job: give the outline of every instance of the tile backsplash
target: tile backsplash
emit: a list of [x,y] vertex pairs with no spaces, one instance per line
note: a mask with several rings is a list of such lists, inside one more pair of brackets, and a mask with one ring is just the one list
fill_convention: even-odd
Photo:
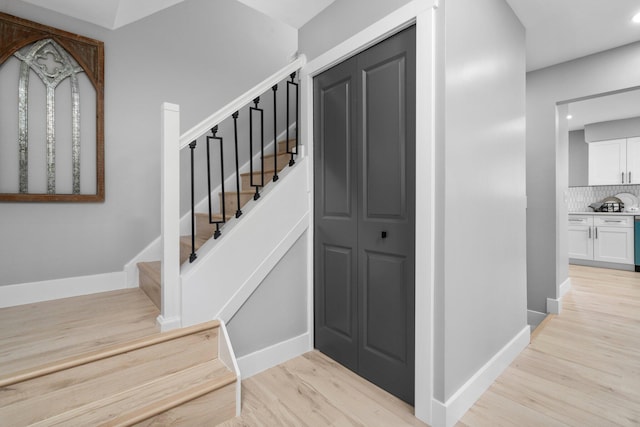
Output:
[[582,187],[570,187],[568,190],[568,196],[567,200],[569,212],[588,212],[592,210],[588,206],[593,203],[601,201],[606,198],[622,192],[632,193],[638,197],[640,197],[640,185],[619,185],[617,186],[604,186]]

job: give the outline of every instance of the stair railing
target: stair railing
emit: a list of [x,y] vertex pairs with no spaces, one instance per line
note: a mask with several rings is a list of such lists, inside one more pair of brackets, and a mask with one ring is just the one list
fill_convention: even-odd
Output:
[[[277,104],[276,100],[277,84],[288,77],[287,85],[286,130],[286,151],[290,156],[289,165],[295,164],[294,157],[298,152],[299,87],[295,80],[297,71],[306,63],[306,58],[302,55],[288,65],[267,78],[180,136],[180,110],[178,105],[167,103],[162,104],[161,233],[162,249],[161,290],[162,294],[161,313],[159,321],[163,330],[180,326],[181,312],[180,247],[180,151],[188,147],[190,151],[191,169],[190,174],[191,180],[191,253],[188,260],[193,263],[197,258],[196,247],[195,188],[195,152],[198,138],[204,137],[206,141],[207,187],[209,214],[209,223],[215,225],[214,238],[220,237],[227,218],[227,210],[225,199],[224,138],[218,135],[218,125],[230,116],[234,121],[235,174],[236,178],[236,219],[242,215],[241,200],[238,130],[238,118],[240,110],[247,105],[254,104],[249,110],[249,120],[250,134],[249,142],[250,184],[255,189],[254,200],[260,198],[260,190],[265,184],[264,169],[264,111],[259,107],[260,95],[271,89],[273,93],[274,147],[274,172],[273,181],[278,180]],[[212,152],[210,145],[213,140],[219,143],[221,189],[223,194],[220,201],[221,215],[220,219],[214,219],[211,182],[213,172],[211,164]],[[254,179],[253,160],[253,122],[254,112],[260,119],[260,151],[261,175],[260,179]],[[290,87],[295,89],[295,122],[290,120]],[[295,148],[290,146],[289,128],[295,123]]]

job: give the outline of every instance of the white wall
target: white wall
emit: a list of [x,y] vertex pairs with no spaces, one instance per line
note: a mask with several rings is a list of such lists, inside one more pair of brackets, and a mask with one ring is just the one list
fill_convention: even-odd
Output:
[[27,4],[4,0],[0,0],[0,11],[105,41],[105,136],[106,202],[99,204],[30,204],[0,203],[0,235],[3,243],[0,247],[0,285],[29,282],[118,271],[122,271],[123,265],[159,235],[160,179],[160,104],[164,101],[180,104],[184,131],[289,62],[297,47],[296,30],[273,20],[233,0],[189,0],[117,30],[110,31]]
[[444,46],[441,51],[440,81],[444,86],[440,101],[440,131],[436,149],[443,166],[437,174],[441,188],[436,201],[442,207],[436,219],[436,229],[443,229],[442,251],[435,251],[439,259],[435,298],[436,324],[434,397],[445,402],[517,335],[526,327],[525,138],[525,30],[504,0],[445,0],[441,5],[444,9],[444,16],[440,15],[438,35],[444,36]]
[[588,186],[588,146],[585,140],[585,132],[583,128],[582,130],[569,131],[569,186],[573,187],[580,186]]
[[558,206],[558,200],[564,200],[564,194],[567,190],[562,177],[567,174],[567,166],[563,159],[564,155],[559,155],[556,140],[556,103],[640,85],[640,42],[536,71],[527,74],[527,192],[528,199],[527,220],[527,287],[528,309],[546,313],[546,298],[559,298],[556,289],[567,277],[568,273],[557,274],[558,270],[566,270],[565,255],[557,253],[557,247],[563,245],[556,242],[556,235],[566,228],[566,217],[557,214],[558,210],[565,210],[564,206]]
[[299,39],[300,51],[306,55],[309,61],[337,45],[393,11],[410,2],[412,0],[351,0],[347,1],[337,0],[299,29]]
[[304,233],[268,275],[256,290],[228,323],[228,328],[236,356],[242,357],[255,352],[303,334],[309,331],[307,307],[307,234]]

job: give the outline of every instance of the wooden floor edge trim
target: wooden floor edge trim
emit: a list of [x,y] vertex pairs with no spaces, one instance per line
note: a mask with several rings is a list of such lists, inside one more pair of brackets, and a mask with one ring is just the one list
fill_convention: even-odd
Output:
[[556,315],[554,314],[548,314],[532,332],[530,337],[530,341],[533,341],[547,325],[552,319],[556,317]]
[[182,392],[180,397],[169,396],[157,402],[124,414],[109,422],[101,425],[103,427],[129,427],[167,411],[210,393],[214,392],[234,383],[237,378],[233,372],[230,372],[219,380],[214,382],[194,387],[185,392]]
[[121,343],[114,344],[101,349],[87,352],[83,354],[65,358],[36,367],[10,374],[5,377],[0,377],[0,387],[5,387],[14,384],[75,367],[124,353],[140,349],[163,342],[165,342],[210,329],[218,328],[221,324],[217,319],[184,328],[177,329]]

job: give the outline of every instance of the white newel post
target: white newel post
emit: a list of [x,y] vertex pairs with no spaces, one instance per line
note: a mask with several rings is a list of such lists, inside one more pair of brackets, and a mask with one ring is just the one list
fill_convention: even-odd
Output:
[[181,326],[181,285],[179,255],[180,245],[180,217],[179,213],[180,199],[180,192],[179,188],[180,178],[180,114],[178,105],[164,102],[161,108],[161,125],[162,129],[161,140],[161,229],[162,251],[161,286],[161,315],[156,319],[162,331],[173,329]]

